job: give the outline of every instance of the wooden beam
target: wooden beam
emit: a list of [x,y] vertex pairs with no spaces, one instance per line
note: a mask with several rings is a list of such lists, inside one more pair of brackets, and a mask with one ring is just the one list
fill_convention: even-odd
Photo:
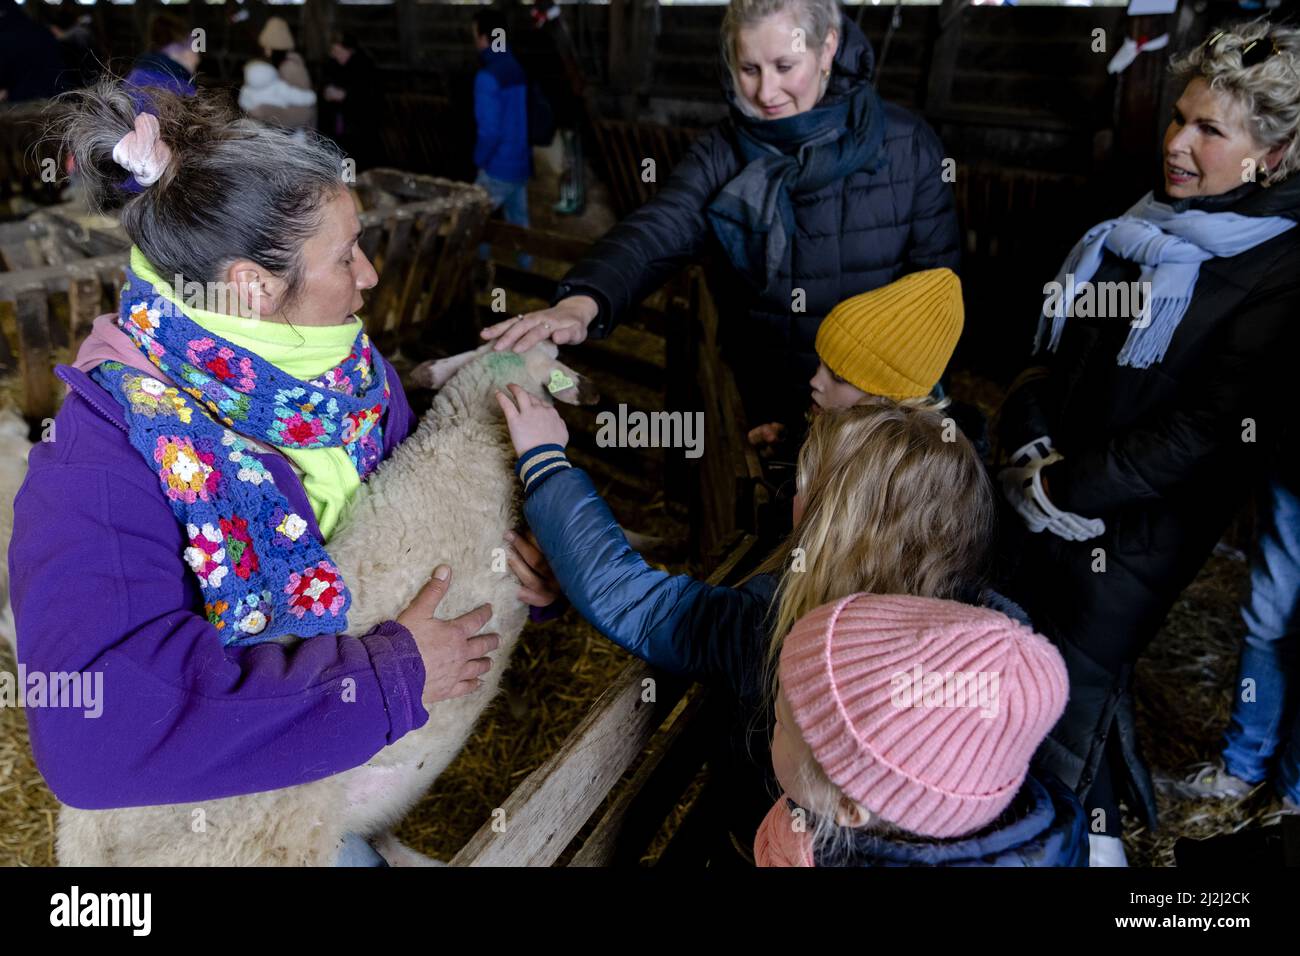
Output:
[[[65,265],[31,269],[7,274],[0,271],[0,300],[12,300],[19,290],[29,285],[41,285],[50,291],[65,289],[69,280],[69,268]],[[124,252],[82,260],[77,263],[78,267],[99,271],[112,268],[122,269],[129,262],[129,254]]]
[[54,416],[54,383],[52,345],[50,334],[50,315],[46,291],[41,286],[29,286],[19,290],[16,297],[16,310],[24,415],[31,421]]
[[685,700],[653,753],[645,760],[628,785],[606,811],[568,865],[572,867],[605,867],[615,865],[636,865],[704,761],[704,742],[702,735],[689,733],[703,706],[704,694],[696,691]]
[[416,0],[397,0],[395,8],[401,55],[404,66],[409,70],[417,67],[419,58],[419,18]]
[[937,17],[938,31],[933,44],[926,90],[924,108],[927,113],[947,109],[951,96],[951,89],[961,42],[962,24],[965,8],[969,6],[971,0],[942,0]]
[[[682,695],[682,687],[657,675],[641,661],[630,663],[553,756],[524,780],[502,805],[501,822],[488,821],[452,860],[451,866],[549,866],[555,862],[642,750]],[[713,585],[724,583],[756,544],[755,539],[747,537],[709,579]],[[655,680],[656,699],[650,703],[643,699],[647,680]]]
[[551,866],[637,756],[648,739],[678,699],[658,692],[656,701],[643,701],[644,687],[665,683],[645,664],[639,661],[628,665],[556,753],[518,787],[502,805],[499,831],[493,828],[496,821],[485,824],[451,861],[452,866]]

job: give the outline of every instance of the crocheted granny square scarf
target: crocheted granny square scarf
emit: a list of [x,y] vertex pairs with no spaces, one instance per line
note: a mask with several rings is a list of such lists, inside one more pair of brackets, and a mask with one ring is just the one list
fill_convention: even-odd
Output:
[[309,382],[296,379],[255,354],[209,332],[186,315],[184,310],[128,268],[117,323],[149,360],[177,384],[177,388],[114,360],[101,363],[89,375],[125,407],[130,441],[154,471],[188,541],[182,556],[200,583],[207,616],[226,646],[262,643],[284,635],[310,636],[345,631],[351,596],[340,573],[302,515],[297,513],[241,434],[289,450],[344,447],[362,480],[378,466],[383,448],[382,419],[391,398],[383,364],[362,330],[345,360]]

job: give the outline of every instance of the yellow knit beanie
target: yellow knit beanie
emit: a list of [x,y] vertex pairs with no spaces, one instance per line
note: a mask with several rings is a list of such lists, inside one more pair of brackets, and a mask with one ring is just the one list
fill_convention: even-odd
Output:
[[835,373],[864,392],[897,400],[922,397],[930,393],[949,361],[962,331],[964,316],[960,282],[951,269],[941,268],[912,273],[887,285],[850,298],[838,304],[820,324],[814,345],[822,362]]

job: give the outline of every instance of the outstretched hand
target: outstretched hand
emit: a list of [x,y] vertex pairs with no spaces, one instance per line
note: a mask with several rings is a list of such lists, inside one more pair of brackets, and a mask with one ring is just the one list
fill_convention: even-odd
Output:
[[494,339],[494,351],[512,349],[516,352],[526,351],[540,342],[548,339],[558,345],[574,345],[586,340],[588,327],[598,314],[598,304],[589,296],[579,295],[565,298],[552,307],[518,315],[483,329],[480,335],[486,339]]

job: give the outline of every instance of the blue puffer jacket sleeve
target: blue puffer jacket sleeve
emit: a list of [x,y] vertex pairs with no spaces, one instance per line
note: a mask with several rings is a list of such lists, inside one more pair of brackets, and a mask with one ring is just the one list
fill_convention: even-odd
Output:
[[475,117],[477,126],[477,135],[473,158],[476,166],[485,169],[491,162],[502,140],[502,129],[500,118],[502,112],[500,88],[496,79],[486,70],[480,70],[475,78],[474,87]]
[[737,588],[712,586],[687,576],[654,569],[630,546],[617,522],[584,470],[564,467],[530,490],[523,512],[568,599],[601,634],[657,668],[729,690],[745,699],[761,692],[763,660],[767,649],[766,616],[774,588],[770,576],[759,576]]

